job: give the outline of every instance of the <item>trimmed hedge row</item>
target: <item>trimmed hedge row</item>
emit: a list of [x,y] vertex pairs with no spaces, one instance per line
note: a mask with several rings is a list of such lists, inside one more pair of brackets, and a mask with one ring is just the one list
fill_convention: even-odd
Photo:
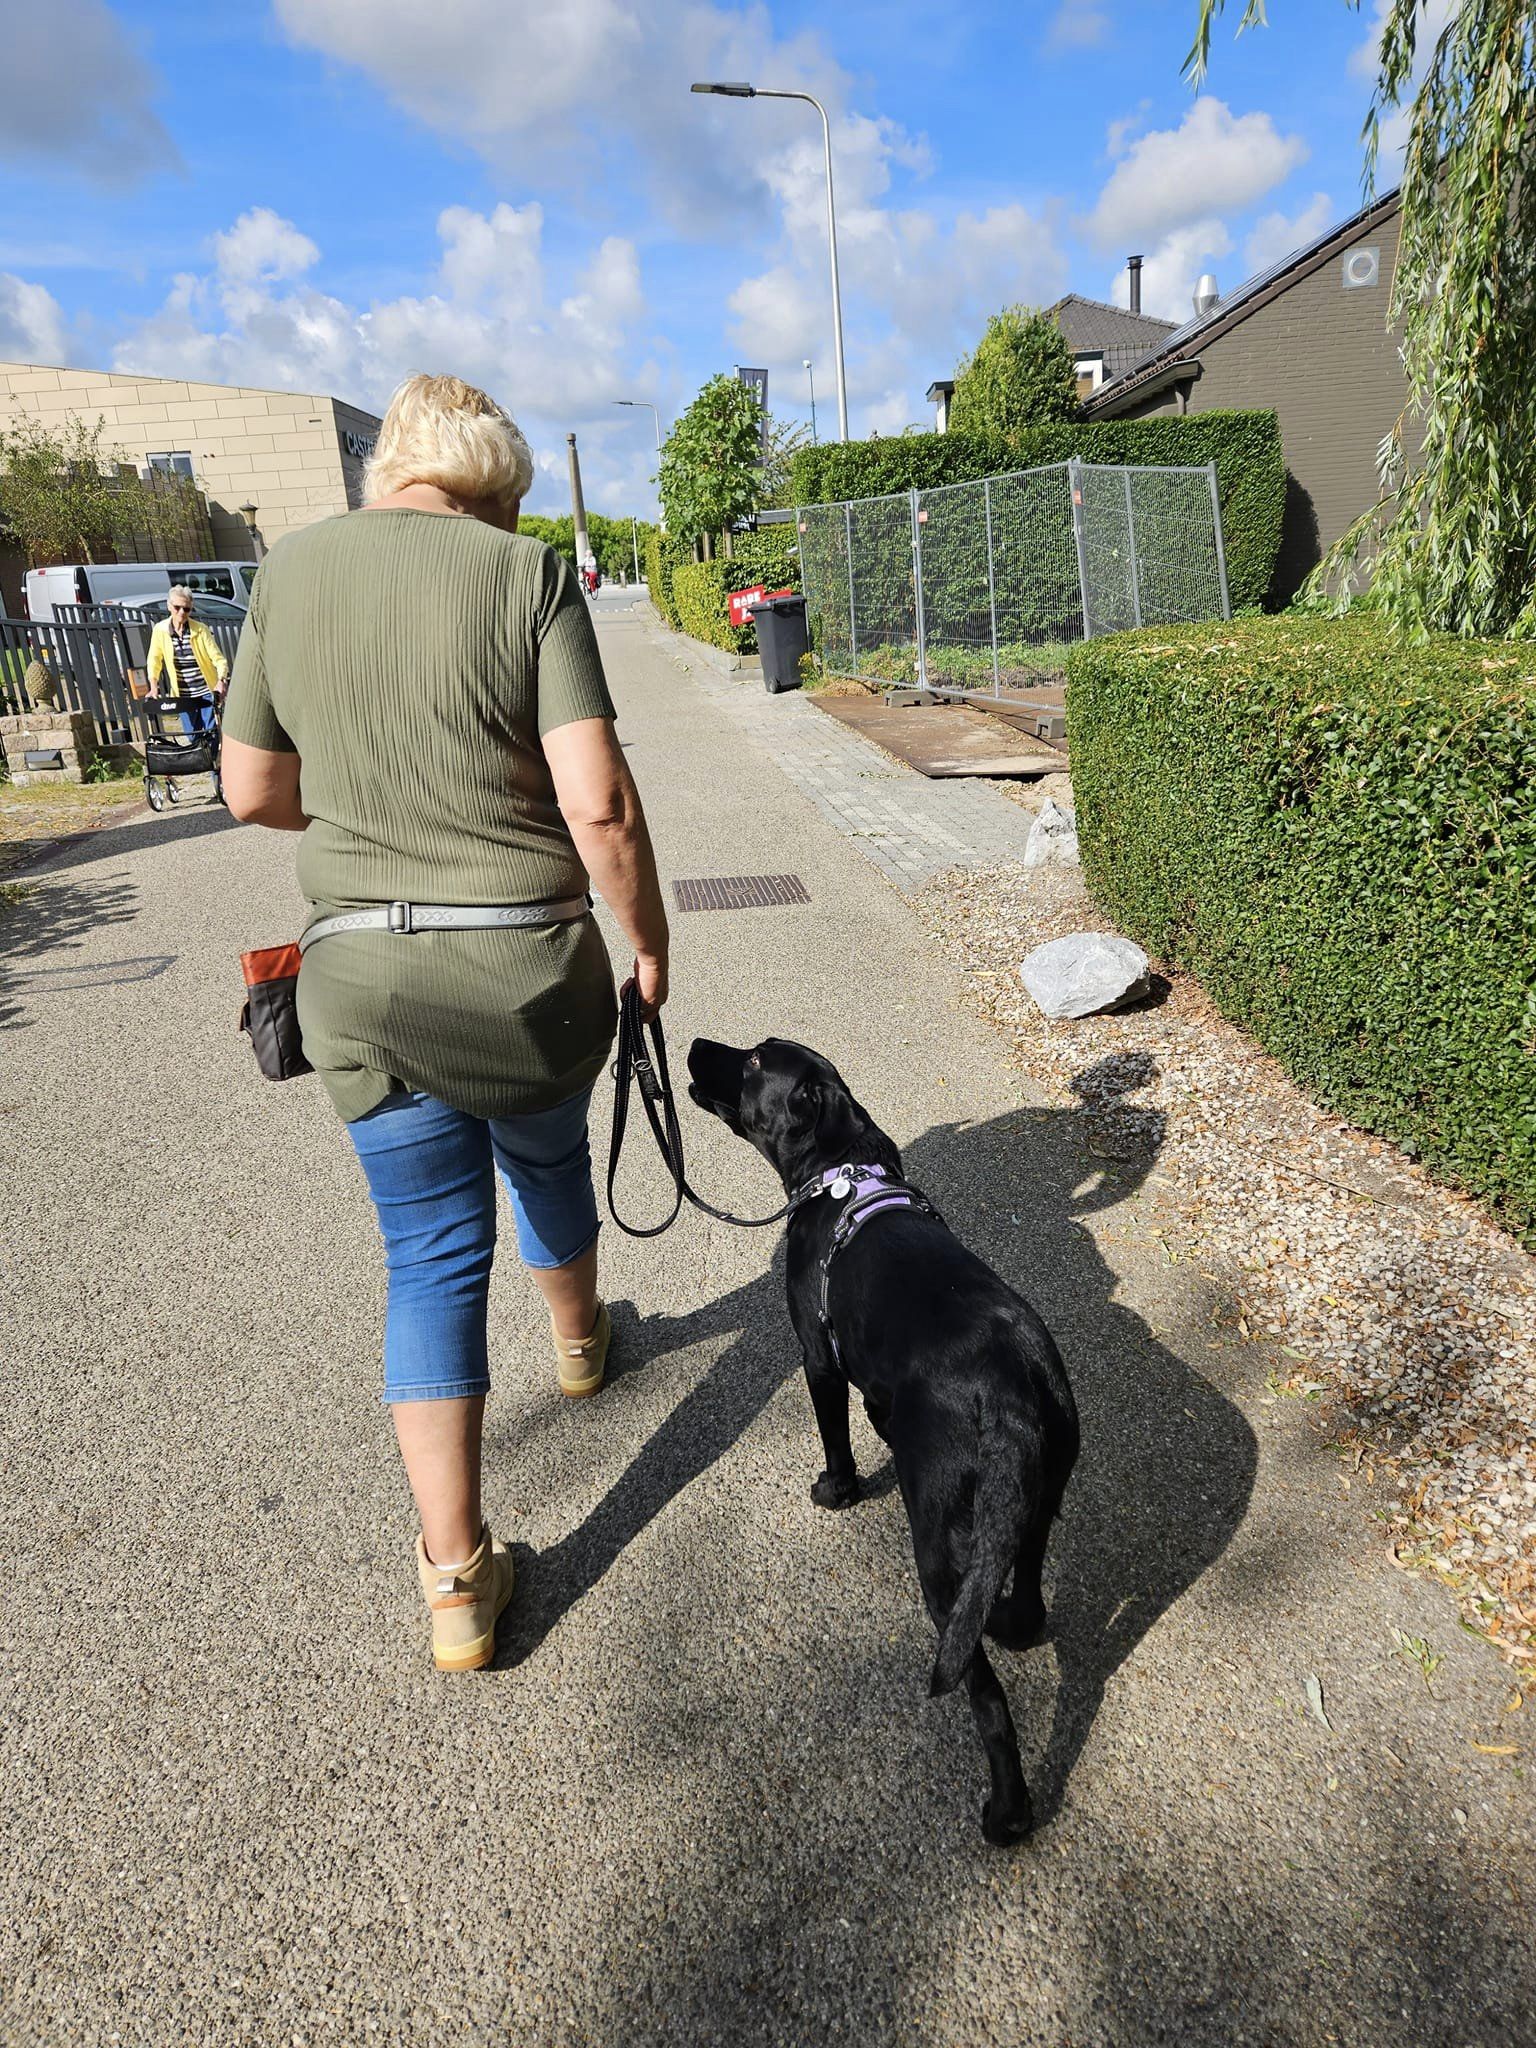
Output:
[[652,527],[647,536],[642,557],[648,591],[651,601],[666,623],[677,630],[679,624],[673,593],[673,578],[677,569],[692,560],[692,550],[670,535]]
[[734,556],[697,564],[690,559],[691,550],[683,550],[684,559],[675,566],[659,571],[667,577],[668,608],[657,605],[674,628],[715,646],[738,652],[755,652],[756,639],[753,627],[735,628],[729,623],[728,593],[760,583],[769,588],[800,588],[800,571],[793,527],[781,527],[734,537]]
[[792,486],[797,504],[806,505],[879,496],[915,488],[921,490],[1062,462],[1074,455],[1089,463],[1202,466],[1215,461],[1232,609],[1261,604],[1269,591],[1279,550],[1285,500],[1285,465],[1275,412],[1214,410],[1193,415],[1043,425],[1025,430],[1009,444],[994,436],[952,433],[913,435],[800,449],[792,459]]
[[1536,1249],[1536,805],[1536,650],[1447,639],[1409,646],[1369,617],[1330,621],[1291,618],[1147,631],[1074,646],[1068,658],[1068,704],[1077,817],[1086,875],[1103,908],[1156,955],[1197,972],[1215,1001],[1320,1099],[1484,1198]]

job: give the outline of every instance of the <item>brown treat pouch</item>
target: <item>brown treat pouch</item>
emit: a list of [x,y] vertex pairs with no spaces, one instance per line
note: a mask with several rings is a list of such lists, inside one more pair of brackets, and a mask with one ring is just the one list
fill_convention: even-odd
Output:
[[248,951],[240,957],[248,994],[240,1016],[240,1029],[249,1035],[262,1073],[268,1080],[285,1081],[314,1071],[304,1055],[295,996],[301,957],[297,943]]

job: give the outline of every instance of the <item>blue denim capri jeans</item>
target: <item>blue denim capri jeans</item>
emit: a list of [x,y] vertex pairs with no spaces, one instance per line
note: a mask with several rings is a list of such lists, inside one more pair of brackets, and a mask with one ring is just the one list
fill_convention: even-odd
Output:
[[500,1168],[513,1205],[520,1256],[529,1267],[556,1268],[576,1260],[596,1242],[599,1229],[587,1131],[590,1088],[548,1110],[502,1119],[472,1118],[421,1092],[397,1093],[347,1127],[365,1172],[385,1242],[389,1277],[384,1356],[386,1402],[470,1397],[488,1392],[487,1301],[496,1236],[495,1165]]

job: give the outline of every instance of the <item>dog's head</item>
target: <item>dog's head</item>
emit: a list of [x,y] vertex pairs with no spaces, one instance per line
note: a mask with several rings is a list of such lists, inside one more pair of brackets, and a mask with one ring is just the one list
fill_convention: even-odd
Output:
[[701,1038],[693,1040],[688,1056],[691,1099],[753,1145],[771,1162],[787,1186],[794,1186],[821,1169],[848,1161],[883,1164],[899,1172],[899,1155],[889,1139],[873,1123],[832,1064],[806,1046],[772,1037],[746,1050]]

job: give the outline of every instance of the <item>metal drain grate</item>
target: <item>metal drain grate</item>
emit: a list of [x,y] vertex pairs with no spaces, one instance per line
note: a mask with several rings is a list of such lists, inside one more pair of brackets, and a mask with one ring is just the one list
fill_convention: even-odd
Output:
[[799,877],[793,874],[675,879],[672,885],[677,909],[681,911],[717,911],[809,903],[809,895]]

